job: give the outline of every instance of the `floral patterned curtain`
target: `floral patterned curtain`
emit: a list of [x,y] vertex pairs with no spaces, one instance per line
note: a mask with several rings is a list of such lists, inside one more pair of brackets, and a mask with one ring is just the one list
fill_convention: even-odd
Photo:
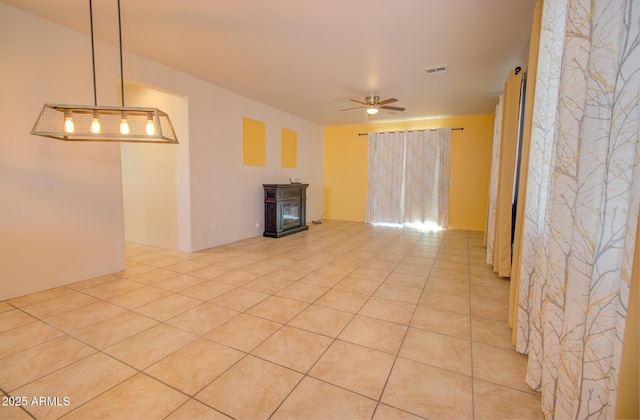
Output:
[[640,199],[640,2],[633,0],[545,0],[543,6],[526,198],[525,219],[523,223],[517,325],[517,350],[528,355],[527,384],[541,392],[543,411],[547,417],[568,418],[614,418],[617,388]]

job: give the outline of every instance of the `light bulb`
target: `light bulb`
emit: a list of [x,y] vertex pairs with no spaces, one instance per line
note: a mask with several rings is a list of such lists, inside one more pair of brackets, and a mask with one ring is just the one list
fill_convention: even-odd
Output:
[[126,118],[122,118],[121,120],[120,127],[120,133],[124,135],[126,135],[130,134],[130,128],[128,122]]
[[69,133],[73,133],[75,129],[75,125],[73,119],[72,114],[70,111],[65,113],[65,117],[64,128],[65,132]]
[[90,131],[94,134],[100,134],[101,132],[101,124],[99,119],[97,115],[95,114],[94,114],[90,128]]
[[374,107],[370,107],[372,108],[368,108],[366,112],[370,115],[374,115],[378,113],[378,109]]
[[145,126],[145,131],[147,135],[152,136],[156,134],[156,131],[154,122],[151,116],[149,115],[147,119],[146,128]]

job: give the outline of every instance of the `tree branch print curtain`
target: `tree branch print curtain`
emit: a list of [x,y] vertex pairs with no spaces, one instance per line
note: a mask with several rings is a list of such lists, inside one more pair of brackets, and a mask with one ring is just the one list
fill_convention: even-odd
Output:
[[640,35],[640,2],[631,0],[544,0],[526,195],[526,205],[521,237],[520,282],[518,297],[517,350],[528,355],[527,384],[541,392],[543,413],[550,418],[614,418],[617,387],[627,308],[640,199]]
[[370,223],[401,225],[417,225],[424,228],[448,227],[448,207],[450,128],[436,130],[419,130],[400,132],[370,133],[368,138],[369,146],[367,208],[365,222]]

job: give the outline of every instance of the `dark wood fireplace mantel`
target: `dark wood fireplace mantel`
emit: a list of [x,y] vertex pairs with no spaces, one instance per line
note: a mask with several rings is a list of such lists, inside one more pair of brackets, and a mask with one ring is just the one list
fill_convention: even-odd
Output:
[[265,224],[265,228],[263,236],[277,238],[306,230],[309,228],[306,224],[306,190],[308,184],[293,183],[289,184],[263,184],[264,190]]

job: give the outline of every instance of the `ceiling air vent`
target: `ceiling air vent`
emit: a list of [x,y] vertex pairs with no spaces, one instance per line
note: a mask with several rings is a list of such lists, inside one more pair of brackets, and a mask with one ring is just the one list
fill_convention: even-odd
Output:
[[444,73],[446,70],[446,66],[444,65],[440,66],[437,66],[433,67],[425,68],[427,75],[437,74],[440,73]]

